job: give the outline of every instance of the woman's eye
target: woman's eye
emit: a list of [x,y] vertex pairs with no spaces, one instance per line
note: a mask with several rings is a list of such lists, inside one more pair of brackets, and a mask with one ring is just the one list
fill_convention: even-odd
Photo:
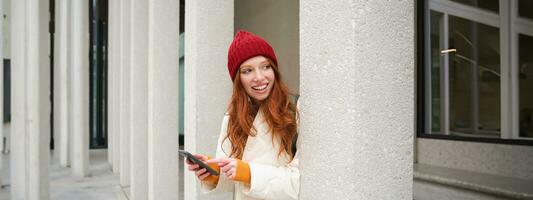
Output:
[[241,73],[246,74],[250,73],[252,71],[249,69],[243,69],[242,71],[241,69]]
[[265,69],[270,69],[271,67],[271,65],[266,65],[261,68]]

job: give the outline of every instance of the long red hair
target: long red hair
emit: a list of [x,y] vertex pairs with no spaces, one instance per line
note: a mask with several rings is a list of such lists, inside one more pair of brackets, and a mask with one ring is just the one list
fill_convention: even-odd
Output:
[[[296,152],[292,152],[292,143],[293,139],[296,135],[297,127],[295,116],[296,110],[296,106],[290,100],[290,94],[288,88],[283,82],[277,67],[269,58],[268,60],[271,65],[275,75],[275,81],[269,95],[259,108],[258,112],[262,112],[272,134],[272,140],[280,140],[280,148],[278,151],[278,156],[285,152],[290,155],[291,160]],[[248,136],[255,136],[256,131],[253,125],[254,115],[249,98],[240,80],[240,74],[237,72],[233,85],[233,94],[228,108],[228,112],[230,117],[226,136],[224,140],[228,139],[231,143],[231,151],[229,157],[242,158]]]

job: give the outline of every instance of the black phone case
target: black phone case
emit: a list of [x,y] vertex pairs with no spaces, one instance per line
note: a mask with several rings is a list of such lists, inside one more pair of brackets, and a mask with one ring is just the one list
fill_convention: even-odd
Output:
[[204,168],[212,175],[218,176],[219,174],[217,171],[210,167],[205,163],[203,161],[199,160],[190,153],[184,150],[179,150],[179,154],[184,157],[191,161],[192,162],[199,165],[200,167]]

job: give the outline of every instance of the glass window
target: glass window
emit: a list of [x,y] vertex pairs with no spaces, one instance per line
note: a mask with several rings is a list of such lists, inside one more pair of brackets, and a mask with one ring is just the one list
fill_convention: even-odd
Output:
[[500,58],[499,29],[454,16],[449,16],[449,47],[457,50],[450,54],[449,68],[450,78],[449,82],[450,94],[450,129],[452,132],[499,136],[500,124]]
[[[533,141],[533,32],[531,28],[533,21],[533,0],[504,1],[500,0],[450,0],[446,1],[438,0],[426,0],[427,9],[419,15],[429,17],[423,26],[427,32],[423,35],[425,48],[426,62],[419,67],[424,76],[424,81],[418,84],[424,91],[424,112],[419,116],[424,122],[424,134],[442,135],[446,138],[475,138],[490,141],[495,139]],[[490,11],[498,11],[500,2],[510,9],[486,19]]]
[[[484,9],[489,10],[494,12],[499,13],[499,0],[451,0],[451,1],[467,5]],[[531,0],[527,0],[529,1]]]
[[533,19],[533,0],[519,0],[518,3],[518,13],[520,17],[526,18]]
[[519,34],[519,62],[518,69],[519,91],[519,127],[520,137],[533,137],[533,113],[533,56],[533,37],[521,34]]
[[440,43],[441,39],[440,38],[442,26],[439,25],[442,18],[442,14],[431,10],[431,29],[430,27],[431,33],[430,37],[431,43],[431,99],[431,131],[435,133],[436,132],[440,132],[441,129],[440,124],[441,115],[440,110],[441,103],[440,94],[440,86],[441,88],[440,79],[440,68],[442,61]]
[[[445,80],[449,85],[449,112],[450,134],[463,135],[472,135],[496,137],[500,137],[500,60],[499,29],[455,16],[448,15],[448,49],[453,51],[448,52],[448,66],[449,80]],[[442,41],[445,41],[442,30],[444,25],[442,20],[443,14],[433,11],[430,16],[431,20],[431,116],[431,129],[433,133],[441,132],[441,105],[443,100],[441,96],[442,83],[440,71],[444,64],[444,57]]]

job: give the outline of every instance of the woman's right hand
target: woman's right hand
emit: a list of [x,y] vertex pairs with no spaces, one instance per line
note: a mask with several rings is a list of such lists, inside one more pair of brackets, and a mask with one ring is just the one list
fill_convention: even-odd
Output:
[[[198,179],[202,181],[211,174],[204,168],[202,168],[197,164],[192,163],[189,159],[185,159],[185,161],[187,165],[188,170],[194,172]],[[204,162],[208,160],[208,157],[204,155],[198,154],[193,154],[197,159],[202,161]]]

